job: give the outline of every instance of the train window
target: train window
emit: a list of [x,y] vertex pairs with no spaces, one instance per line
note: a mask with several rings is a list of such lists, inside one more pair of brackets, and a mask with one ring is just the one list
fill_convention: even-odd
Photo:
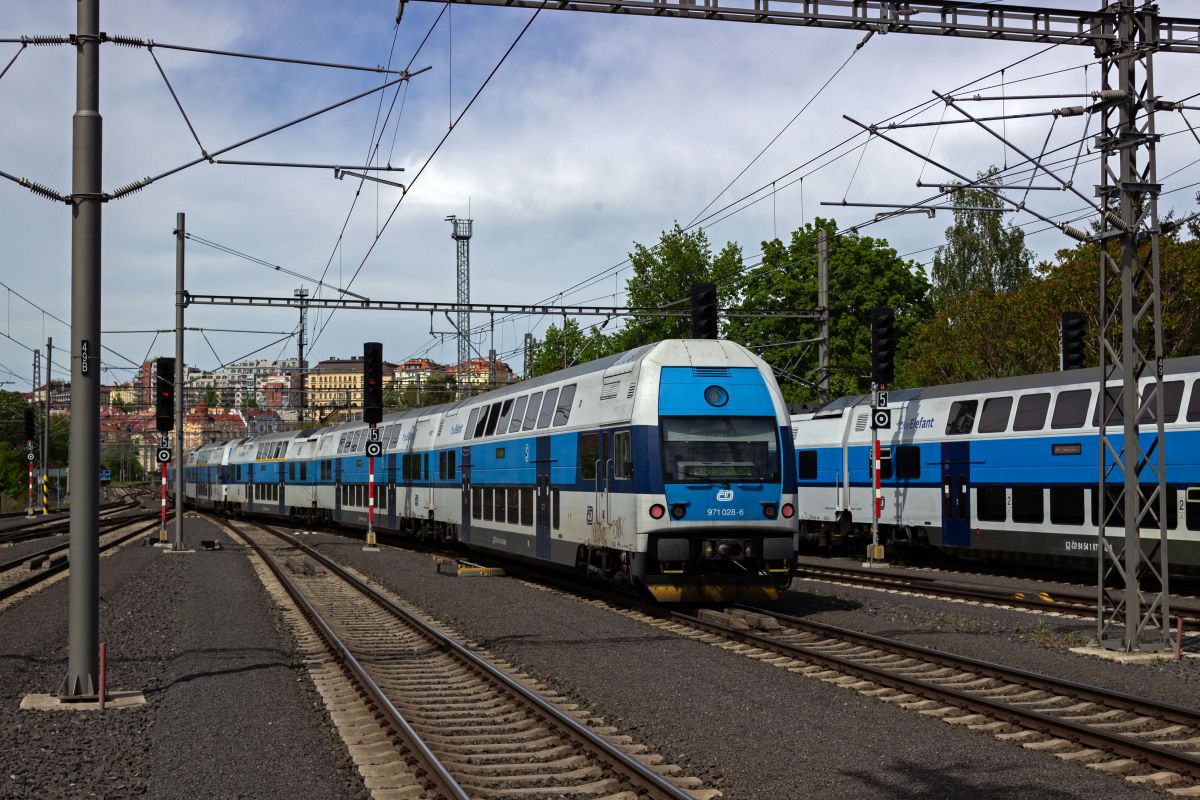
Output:
[[303,482],[307,480],[307,462],[300,462],[299,467],[299,480]]
[[[1110,427],[1123,425],[1122,391],[1120,386],[1108,386],[1104,393],[1106,406],[1105,411],[1106,424]],[[1093,426],[1099,427],[1100,402],[1097,403],[1092,422]]]
[[574,397],[576,392],[576,384],[570,384],[562,388],[553,418],[553,426],[556,427],[566,425],[569,419]]
[[[1164,423],[1174,423],[1178,417],[1183,391],[1183,380],[1167,381],[1163,383]],[[1155,392],[1156,384],[1152,382],[1143,387],[1138,420],[1139,424],[1154,424],[1157,407]]]
[[533,492],[532,488],[520,488],[520,524],[524,526],[531,526],[533,523]]
[[515,488],[510,488],[506,490],[507,500],[507,521],[511,524],[517,524],[519,517],[519,490]]
[[513,411],[513,399],[504,400],[501,408],[500,417],[497,426],[497,433],[502,435],[507,432]]
[[[1081,428],[1086,422],[1086,412],[1091,401],[1091,389],[1085,389],[1059,392],[1052,417],[1051,424],[1052,429]],[[1077,524],[1082,524],[1082,520]]]
[[499,401],[490,406],[487,417],[487,422],[484,435],[489,436],[494,435],[502,407],[502,405]]
[[1084,489],[1080,486],[1051,486],[1050,491],[1050,518],[1052,524],[1069,525],[1083,525],[1085,517],[1084,510]]
[[1200,379],[1196,379],[1193,383],[1186,416],[1186,420],[1190,422],[1200,421]]
[[494,515],[493,492],[490,486],[483,489],[483,520],[492,522]]
[[483,437],[488,417],[488,406],[482,406],[477,409],[479,413],[474,429],[473,437]]
[[392,449],[399,440],[402,429],[402,423],[398,423],[393,426],[387,445],[387,449]]
[[446,479],[446,467],[447,453],[444,451],[440,452],[438,457],[439,469],[439,479],[444,480]]
[[1006,499],[1006,487],[986,485],[976,487],[976,508],[977,516],[980,521],[1005,522],[1007,518]]
[[472,517],[475,519],[481,519],[482,499],[482,490],[478,487],[474,487],[472,491]]
[[1034,393],[1023,395],[1019,400],[1013,422],[1013,431],[1036,431],[1044,428],[1050,402],[1050,393]]
[[407,481],[411,479],[411,454],[403,454],[401,458],[401,476],[402,480]]
[[806,450],[797,452],[798,465],[797,476],[799,480],[813,480],[817,478],[818,473],[817,450]]
[[423,462],[423,469],[421,474],[424,479],[427,480],[429,479],[431,475],[429,467],[429,460],[430,456],[429,453],[425,453],[422,458]]
[[471,410],[464,432],[464,439],[469,439],[473,438],[475,426],[479,409],[475,408]]
[[579,458],[581,466],[581,475],[584,480],[596,479],[598,461],[601,457],[600,442],[600,434],[594,433],[588,433],[579,435]]
[[529,397],[525,394],[515,400],[509,428],[507,432],[511,433],[520,431]]
[[1013,512],[1013,521],[1020,523],[1032,523],[1039,524],[1044,521],[1044,501],[1043,490],[1041,486],[1017,486],[1012,488]]
[[494,488],[495,502],[495,521],[502,523],[506,521],[506,496],[508,492],[505,488]]
[[527,431],[535,428],[543,393],[541,392],[535,392],[530,396],[528,405],[523,422],[522,429]]
[[448,452],[447,465],[447,480],[456,480],[456,459],[457,451],[452,451]]
[[537,421],[537,429],[544,429],[550,425],[552,415],[554,414],[559,390],[555,388],[550,390],[546,391]]
[[946,427],[946,435],[956,435],[971,434],[978,406],[978,400],[970,400],[968,401],[956,401],[952,404]]
[[296,462],[291,462],[288,466],[289,480],[295,481],[296,477]]
[[979,424],[979,433],[988,433],[1005,432],[1008,427],[1009,416],[1012,408],[1012,397],[1007,396],[989,398],[985,400]]
[[[1158,529],[1158,500],[1150,500],[1156,486],[1141,486],[1142,502],[1150,506],[1149,510],[1141,519],[1141,529]],[[1173,488],[1166,488],[1166,496],[1167,518],[1166,528],[1171,531],[1177,527],[1178,513],[1177,490]]]
[[553,489],[551,496],[551,506],[552,528],[557,531],[560,526],[560,489]]
[[1186,490],[1186,503],[1185,520],[1187,529],[1193,531],[1200,530],[1200,487],[1191,487]]
[[614,479],[630,479],[633,474],[633,461],[630,432],[626,431],[615,432],[613,441]]
[[[881,447],[879,455],[880,467],[880,480],[890,479],[893,473],[892,450],[890,447]],[[869,451],[869,474],[873,474],[874,460]]]
[[920,447],[916,445],[905,445],[897,447],[897,474],[900,479],[920,478]]

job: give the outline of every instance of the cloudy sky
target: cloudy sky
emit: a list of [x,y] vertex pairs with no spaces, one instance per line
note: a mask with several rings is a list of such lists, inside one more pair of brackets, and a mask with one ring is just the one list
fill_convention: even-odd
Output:
[[[910,203],[929,195],[915,181],[947,181],[947,174],[881,140],[854,150],[860,139],[796,170],[858,131],[842,115],[870,123],[927,105],[933,92],[967,88],[987,96],[1078,93],[1098,87],[1091,49],[878,34],[812,99],[863,38],[861,33],[546,11],[539,16],[399,205],[399,190],[367,183],[350,213],[358,182],[334,180],[331,172],[201,164],[104,207],[103,305],[106,381],[128,379],[132,362],[171,352],[171,335],[138,332],[173,326],[175,213],[185,211],[189,231],[206,240],[376,299],[453,301],[456,287],[448,215],[473,216],[472,298],[480,302],[558,302],[560,293],[598,274],[603,277],[561,298],[572,303],[621,304],[627,272],[619,269],[633,242],[652,243],[663,229],[701,217],[714,247],[736,240],[753,264],[762,242],[822,213],[846,228],[873,220],[875,208],[821,208],[827,201]],[[389,177],[409,183],[533,12],[413,2],[396,29],[394,0],[349,3],[126,0],[103,3],[101,30],[167,43],[368,65],[431,67],[404,88],[365,99],[230,153],[231,159],[362,165],[378,138],[379,161],[406,169]],[[207,151],[215,150],[379,84],[379,75],[157,49],[157,55]],[[18,391],[29,389],[32,345],[68,342],[69,288],[69,210],[0,181],[0,334],[0,370]],[[147,50],[106,45],[101,50],[106,191],[195,159],[199,152]],[[0,82],[0,170],[68,192],[75,53],[68,47],[29,47]],[[445,316],[343,311],[311,316],[311,360],[360,353],[363,340],[380,339],[390,361],[421,353],[450,362],[455,352]],[[188,361],[208,370],[257,350],[261,358],[295,354],[296,311],[191,307],[187,343]],[[194,242],[188,242],[188,289],[194,293],[288,296],[305,281]],[[897,131],[897,138],[964,174],[1024,159],[972,125]],[[1159,150],[1164,208],[1193,209],[1200,148],[1179,114],[1161,114]],[[910,214],[862,229],[927,264],[950,219],[944,212],[933,219]],[[0,36],[72,32],[74,3],[8,0]],[[1058,121],[1048,143],[1087,198],[1099,172],[1086,146],[1074,166],[1085,117]],[[1156,58],[1157,94],[1174,99],[1200,92],[1197,56],[1165,55]],[[555,319],[498,319],[494,347],[505,355]],[[1051,117],[1004,122],[1005,133],[1026,152],[1041,153]],[[1037,256],[1047,258],[1070,241],[1028,215],[1015,215]],[[1046,215],[1065,214],[1086,204],[1066,191],[1033,191],[1027,205]],[[1006,113],[1042,112],[1081,100],[1006,100]],[[807,109],[723,195],[722,190],[809,101]],[[932,105],[912,121],[954,120],[956,111]],[[1195,2],[1163,0],[1165,14],[1196,13]],[[1001,114],[1001,103],[976,102],[972,114]],[[1098,0],[1056,0],[1055,7],[1093,8]],[[19,48],[2,45],[0,69]],[[494,334],[481,333],[476,344],[485,353]],[[59,351],[54,370],[61,377],[67,361]],[[712,212],[749,195],[730,212]]]

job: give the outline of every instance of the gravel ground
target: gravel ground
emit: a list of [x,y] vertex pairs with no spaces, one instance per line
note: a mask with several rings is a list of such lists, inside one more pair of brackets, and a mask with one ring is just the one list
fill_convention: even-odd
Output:
[[456,578],[436,575],[430,557],[388,547],[375,554],[361,552],[361,542],[328,536],[304,537],[334,557],[378,579],[468,637],[582,703],[731,798],[766,800],[805,798],[860,800],[865,797],[963,797],[1064,799],[1154,797],[1153,793],[984,735],[973,733],[837,688],[506,579]]
[[1037,614],[994,607],[911,596],[797,579],[775,607],[779,611],[815,621],[890,637],[959,654],[1187,706],[1200,706],[1200,658],[1186,658],[1179,662],[1164,659],[1156,663],[1124,664],[1069,652],[1069,648],[1086,645],[1095,631],[1094,620]]
[[0,546],[0,562],[8,562],[56,545],[67,544],[69,540],[68,534],[62,534],[21,542],[6,546]]
[[0,615],[0,728],[8,734],[0,758],[0,798],[90,797],[360,798],[366,793],[302,668],[293,662],[289,640],[273,623],[274,615],[246,558],[222,535],[189,518],[189,536],[224,539],[226,551],[167,556],[157,549],[132,545],[101,561],[101,639],[108,643],[110,688],[144,690],[146,706],[104,713],[19,711],[20,698],[26,693],[54,691],[66,668],[66,579],[34,595]]

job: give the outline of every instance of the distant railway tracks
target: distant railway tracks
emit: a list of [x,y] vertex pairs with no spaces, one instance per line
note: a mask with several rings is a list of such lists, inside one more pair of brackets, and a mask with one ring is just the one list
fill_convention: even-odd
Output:
[[[65,516],[56,516],[52,519],[38,517],[0,530],[0,545],[13,544],[32,539],[66,533],[69,529],[69,519]],[[135,495],[131,495],[100,507],[101,519],[121,512],[137,508],[140,504]]]
[[438,627],[371,586],[324,555],[273,528],[255,522],[219,520],[236,537],[248,543],[310,623],[334,659],[342,665],[369,703],[370,714],[339,713],[346,720],[382,718],[390,733],[387,738],[426,790],[444,798],[491,797],[640,797],[677,800],[712,795],[707,791],[687,792],[699,783],[696,779],[663,777],[679,768],[655,763],[660,760],[624,737],[612,736],[610,741],[569,712],[571,707],[547,698],[447,635]]
[[[69,568],[68,542],[62,542],[34,552],[28,552],[0,563],[0,602],[39,585]],[[103,554],[158,526],[158,515],[148,512],[144,514],[122,516],[102,521],[99,526],[99,552]]]
[[[1096,614],[1095,593],[1078,590],[1026,590],[974,583],[937,576],[918,575],[838,565],[816,565],[801,562],[795,573],[796,577],[853,587],[902,592],[925,596],[1046,612],[1093,619]],[[1187,627],[1200,628],[1200,604],[1194,598],[1172,598],[1171,616],[1182,618]]]

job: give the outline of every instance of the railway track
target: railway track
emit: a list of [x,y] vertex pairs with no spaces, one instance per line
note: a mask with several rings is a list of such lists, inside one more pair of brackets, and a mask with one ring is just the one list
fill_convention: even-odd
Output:
[[427,791],[444,798],[520,797],[525,798],[587,797],[670,800],[714,796],[713,791],[688,792],[677,783],[693,787],[700,782],[690,778],[667,779],[662,773],[678,772],[677,766],[649,765],[662,759],[642,753],[643,748],[618,736],[611,742],[571,714],[365,582],[324,555],[281,532],[257,523],[219,520],[220,524],[251,546],[319,634],[329,652],[341,663],[401,745],[399,756],[413,767]]
[[[66,553],[70,544],[65,542],[33,553],[28,553],[0,564],[0,602],[39,585],[69,568],[69,560]],[[130,518],[126,517],[104,521],[100,524],[99,552],[103,554],[154,528],[159,524],[158,514],[148,513]]]
[[[70,522],[68,516],[64,515],[49,519],[35,519],[23,524],[19,524],[0,531],[0,545],[14,544],[36,538],[61,534],[69,531]],[[101,507],[100,512],[101,519],[139,507],[139,502],[136,496],[130,496]]]
[[[795,577],[854,587],[903,592],[925,596],[967,601],[1005,607],[1012,607],[1086,618],[1096,618],[1095,592],[1056,589],[1043,591],[1016,589],[942,578],[875,569],[861,569],[850,566],[799,564],[794,572]],[[1188,628],[1200,628],[1200,605],[1195,597],[1172,598],[1171,615],[1182,619]]]

